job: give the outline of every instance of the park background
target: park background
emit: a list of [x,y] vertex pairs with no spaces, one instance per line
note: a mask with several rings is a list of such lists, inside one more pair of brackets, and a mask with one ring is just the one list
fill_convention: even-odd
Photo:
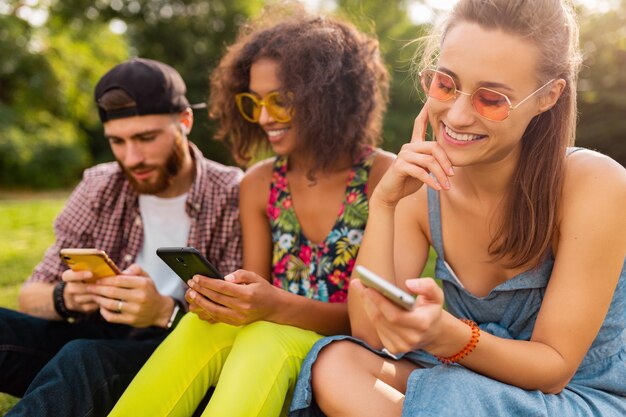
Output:
[[[205,102],[209,92],[208,76],[243,22],[259,13],[266,0],[0,0],[0,272],[0,306],[16,308],[19,286],[30,273],[53,238],[52,223],[84,169],[94,164],[113,160],[92,100],[95,82],[112,66],[133,56],[156,59],[170,64],[179,71],[187,83],[188,97],[192,103]],[[580,38],[584,61],[579,82],[579,114],[577,145],[599,150],[626,166],[626,6],[626,0],[575,0],[581,27]],[[410,41],[424,34],[427,27],[453,4],[455,0],[302,0],[309,9],[343,17],[355,23],[360,29],[377,36],[392,79],[391,98],[383,129],[383,148],[395,153],[410,136],[414,119],[423,104],[410,73],[410,63],[416,47]],[[194,128],[190,137],[209,158],[228,164],[234,164],[223,144],[211,139],[215,128],[203,111],[196,111]],[[0,416],[10,407],[16,399],[0,394]]]

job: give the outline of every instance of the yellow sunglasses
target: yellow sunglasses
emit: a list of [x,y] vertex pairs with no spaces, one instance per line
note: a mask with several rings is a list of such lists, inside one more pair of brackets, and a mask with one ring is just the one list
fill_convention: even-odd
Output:
[[269,115],[278,123],[286,123],[292,120],[292,107],[288,104],[293,97],[292,93],[283,94],[279,92],[272,92],[262,98],[250,93],[239,93],[235,95],[235,99],[237,107],[244,119],[252,123],[258,123],[261,113],[262,106],[265,106]]

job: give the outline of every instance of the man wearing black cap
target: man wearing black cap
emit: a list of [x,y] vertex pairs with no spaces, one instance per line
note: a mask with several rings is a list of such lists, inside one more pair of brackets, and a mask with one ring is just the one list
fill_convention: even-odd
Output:
[[[186,88],[181,76],[171,67],[156,61],[136,58],[118,65],[102,77],[95,89],[95,97],[105,133],[117,162],[102,164],[87,170],[55,223],[56,240],[22,288],[19,297],[21,313],[0,308],[0,391],[23,398],[6,416],[98,416],[107,414],[132,378],[156,347],[176,324],[185,310],[185,285],[156,256],[155,249],[162,246],[194,246],[225,273],[235,270],[241,264],[240,231],[238,221],[238,186],[242,173],[238,168],[224,166],[206,159],[187,138],[193,123],[193,113],[185,96]],[[120,275],[89,282],[92,273],[69,271],[58,256],[61,248],[96,248],[104,250],[123,271]]]

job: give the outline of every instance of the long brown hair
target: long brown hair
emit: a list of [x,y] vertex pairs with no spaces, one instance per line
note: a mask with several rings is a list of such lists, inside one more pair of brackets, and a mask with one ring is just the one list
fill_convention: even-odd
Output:
[[522,137],[520,157],[504,202],[502,219],[489,246],[489,252],[495,261],[502,261],[507,267],[536,266],[549,252],[558,227],[557,220],[564,175],[564,160],[567,147],[574,144],[576,119],[576,85],[581,60],[578,43],[578,29],[573,9],[567,0],[529,0],[521,1],[499,0],[461,0],[455,6],[451,14],[441,27],[439,35],[429,39],[420,64],[422,68],[429,67],[436,61],[439,48],[447,33],[456,25],[462,22],[472,22],[490,30],[501,30],[532,43],[539,52],[537,75],[539,86],[551,79],[564,79],[566,83],[564,90],[554,107],[534,117],[527,127]]
[[381,59],[377,40],[359,31],[352,25],[333,18],[312,16],[299,4],[292,1],[267,7],[262,16],[242,28],[235,43],[230,46],[211,77],[209,108],[210,116],[221,123],[215,138],[229,141],[235,158],[241,163],[246,163],[258,149],[267,146],[266,136],[259,125],[245,121],[236,108],[234,95],[249,90],[250,69],[253,63],[263,58],[274,60],[278,65],[278,74],[283,90],[293,93],[292,105],[294,110],[293,123],[297,128],[301,149],[315,157],[313,172],[330,168],[344,154],[355,155],[364,144],[375,145],[380,142],[382,119],[388,99],[388,73]]

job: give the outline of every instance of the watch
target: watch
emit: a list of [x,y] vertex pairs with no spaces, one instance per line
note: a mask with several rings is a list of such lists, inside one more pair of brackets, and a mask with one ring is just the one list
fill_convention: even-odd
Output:
[[171,330],[175,328],[178,323],[186,313],[184,307],[180,301],[174,298],[173,297],[174,303],[174,307],[171,315],[166,326],[167,329]]

